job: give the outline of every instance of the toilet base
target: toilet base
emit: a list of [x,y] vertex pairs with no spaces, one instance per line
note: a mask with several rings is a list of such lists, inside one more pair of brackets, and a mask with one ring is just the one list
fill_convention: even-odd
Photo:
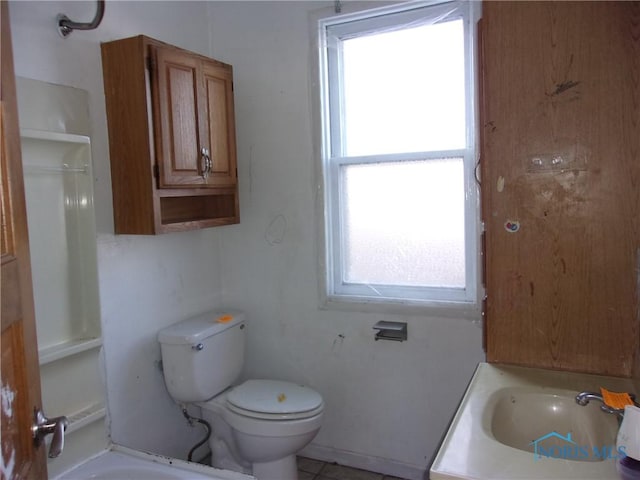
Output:
[[296,455],[290,455],[280,459],[271,462],[257,463],[253,463],[253,475],[259,480],[298,480],[297,471]]

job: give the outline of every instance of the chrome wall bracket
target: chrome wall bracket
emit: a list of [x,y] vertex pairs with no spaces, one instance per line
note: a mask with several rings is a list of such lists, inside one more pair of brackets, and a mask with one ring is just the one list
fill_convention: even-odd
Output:
[[105,0],[97,0],[97,10],[94,19],[90,22],[84,23],[71,21],[65,14],[58,14],[56,18],[59,33],[64,39],[74,30],[91,30],[97,28],[100,24],[104,15],[105,7]]

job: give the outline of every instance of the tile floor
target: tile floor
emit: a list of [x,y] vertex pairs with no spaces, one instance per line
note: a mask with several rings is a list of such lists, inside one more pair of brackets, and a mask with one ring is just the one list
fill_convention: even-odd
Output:
[[298,480],[404,480],[400,478],[367,471],[312,459],[303,457],[297,457],[298,475]]

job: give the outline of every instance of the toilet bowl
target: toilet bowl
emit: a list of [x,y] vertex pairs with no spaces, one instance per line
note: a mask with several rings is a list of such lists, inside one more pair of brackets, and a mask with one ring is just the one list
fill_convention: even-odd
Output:
[[261,480],[297,479],[296,453],[305,446],[315,437],[321,426],[324,407],[322,397],[310,388],[287,382],[271,380],[248,380],[242,384],[223,393],[206,402],[200,402],[196,405],[202,408],[204,418],[220,428],[221,421],[227,425],[222,428],[215,429],[210,442],[212,453],[212,465],[219,468],[229,468],[247,471],[247,462],[251,464],[251,473]]
[[175,401],[181,405],[192,404],[200,407],[204,417],[213,427],[209,441],[213,466],[252,474],[259,480],[297,480],[296,453],[313,439],[321,427],[324,405],[321,395],[309,387],[279,380],[248,380],[236,386],[231,386],[239,376],[244,358],[245,336],[244,314],[236,312],[204,314],[178,323],[159,332],[158,339],[161,346],[164,378],[168,391]]

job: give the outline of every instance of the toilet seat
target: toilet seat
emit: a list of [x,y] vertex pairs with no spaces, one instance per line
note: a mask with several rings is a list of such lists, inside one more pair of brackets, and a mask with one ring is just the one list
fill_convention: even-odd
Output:
[[236,414],[251,418],[267,420],[293,420],[310,418],[323,412],[324,406],[322,397],[311,388],[289,382],[274,380],[248,380],[233,389],[226,395],[227,408]]

